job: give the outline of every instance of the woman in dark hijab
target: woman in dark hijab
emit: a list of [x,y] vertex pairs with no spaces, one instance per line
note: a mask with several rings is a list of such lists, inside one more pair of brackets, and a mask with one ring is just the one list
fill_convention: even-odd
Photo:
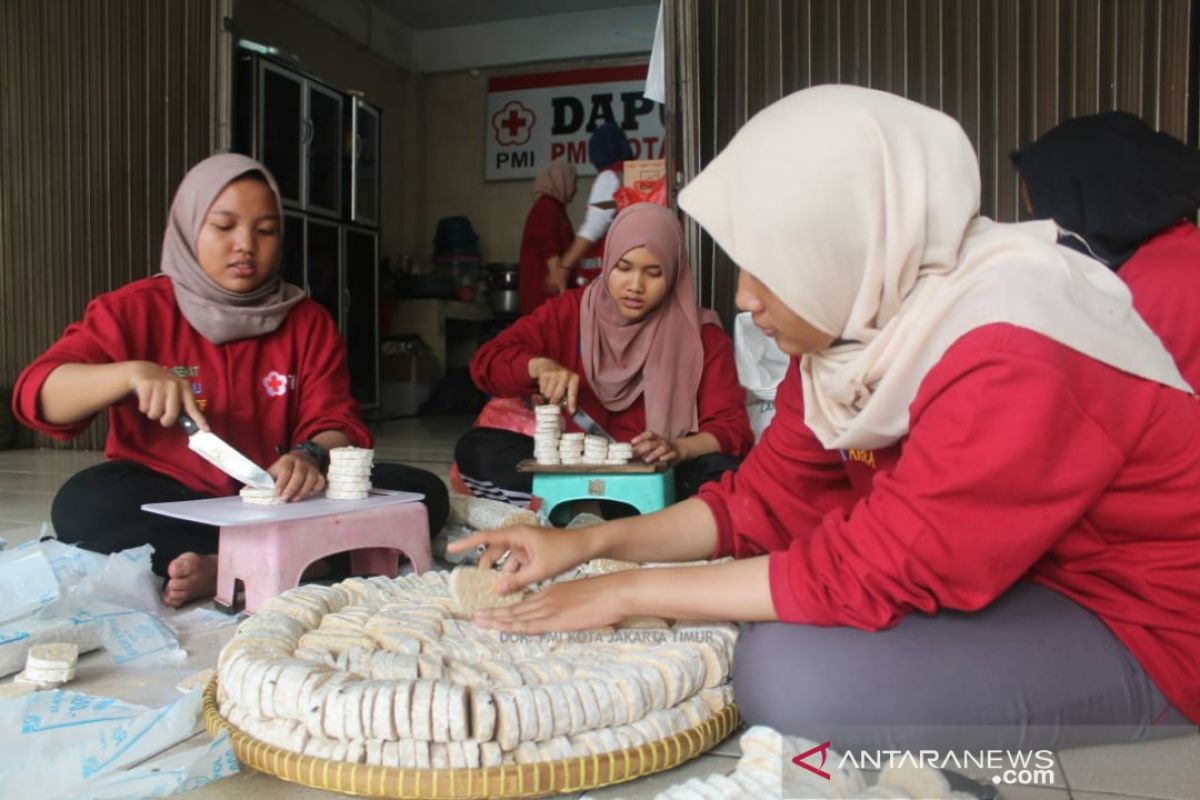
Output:
[[1200,235],[1194,223],[1200,203],[1200,152],[1125,112],[1111,111],[1067,120],[1011,156],[1022,180],[1022,192],[1027,210],[1036,218],[1052,218],[1061,229],[1060,243],[1088,254],[1117,271],[1132,293],[1135,308],[1160,337],[1193,388],[1200,383]]
[[634,155],[631,145],[622,130],[614,122],[605,122],[596,129],[588,140],[588,147],[589,159],[599,172],[609,168],[615,162],[633,159]]
[[598,172],[590,191],[585,219],[576,232],[575,239],[562,257],[562,267],[573,270],[578,285],[585,285],[599,275],[604,254],[604,244],[606,233],[616,214],[616,206],[612,198],[623,183],[624,161],[635,158],[635,154],[624,132],[614,123],[610,121],[599,125],[588,139],[589,159]]

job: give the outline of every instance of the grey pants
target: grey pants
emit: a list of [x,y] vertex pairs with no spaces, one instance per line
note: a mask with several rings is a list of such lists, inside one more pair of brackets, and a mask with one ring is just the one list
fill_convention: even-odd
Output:
[[1196,732],[1196,727],[1171,707],[1127,649],[1096,616],[1059,593],[1031,583],[1019,583],[986,609],[973,613],[944,611],[931,617],[913,613],[892,629],[872,633],[849,628],[754,622],[743,627],[736,649],[733,681],[737,703],[747,724],[766,724],[785,733],[821,742],[830,740],[834,749],[1054,748],[1132,741]]

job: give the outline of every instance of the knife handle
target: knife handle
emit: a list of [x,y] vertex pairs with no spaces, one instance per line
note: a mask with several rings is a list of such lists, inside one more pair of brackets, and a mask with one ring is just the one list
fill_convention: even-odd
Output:
[[178,417],[178,423],[186,432],[190,436],[200,431],[198,426],[187,413],[181,411]]

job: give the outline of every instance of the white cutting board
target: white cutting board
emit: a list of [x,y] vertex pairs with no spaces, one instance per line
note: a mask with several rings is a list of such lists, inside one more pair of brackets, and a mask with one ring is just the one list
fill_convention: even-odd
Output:
[[365,500],[331,500],[321,496],[297,502],[274,505],[260,505],[244,503],[239,496],[161,503],[143,504],[142,510],[170,517],[217,526],[229,526],[272,523],[283,521],[335,515],[376,508],[382,506],[420,501],[425,495],[417,493],[373,489]]

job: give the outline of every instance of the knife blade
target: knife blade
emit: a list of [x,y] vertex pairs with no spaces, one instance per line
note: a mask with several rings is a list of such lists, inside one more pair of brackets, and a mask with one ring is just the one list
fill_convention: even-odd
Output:
[[588,434],[602,437],[610,442],[614,441],[613,437],[608,434],[596,421],[581,408],[577,408],[576,412],[572,416],[572,421],[583,431]]
[[219,437],[210,432],[202,431],[194,421],[185,413],[180,413],[178,422],[188,434],[188,447],[224,473],[249,486],[262,489],[274,489],[275,483],[271,475]]

